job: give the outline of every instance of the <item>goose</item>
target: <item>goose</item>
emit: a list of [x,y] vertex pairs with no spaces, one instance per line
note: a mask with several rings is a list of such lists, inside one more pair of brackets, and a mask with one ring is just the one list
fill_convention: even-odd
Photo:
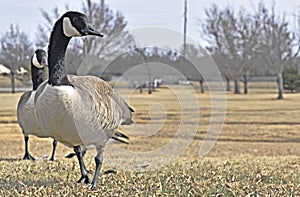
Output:
[[[34,107],[34,99],[37,88],[43,81],[44,73],[44,68],[47,64],[47,57],[46,52],[42,49],[37,49],[34,53],[31,59],[31,67],[32,85],[33,83],[32,91],[28,91],[22,94],[18,103],[17,112],[17,116],[18,122],[22,130],[24,136],[25,146],[25,153],[23,159],[26,160],[35,160],[35,158],[29,153],[28,148],[29,135],[34,135],[40,137],[49,137],[47,133],[40,128],[38,124],[35,116]],[[53,140],[53,146],[52,155],[50,159],[52,161],[54,160],[54,156],[57,144],[57,140]]]
[[[54,25],[50,38],[48,49],[48,57],[49,79],[38,87],[35,97],[35,112],[39,125],[53,138],[65,145],[73,148],[78,160],[81,173],[81,177],[77,182],[91,183],[91,189],[97,188],[97,183],[103,160],[103,153],[105,145],[120,125],[129,125],[133,123],[132,116],[133,109],[114,91],[108,83],[97,77],[91,76],[81,76],[67,75],[64,62],[66,49],[71,38],[90,35],[101,37],[104,36],[93,28],[84,14],[73,11],[68,11],[59,18]],[[95,162],[96,166],[94,176],[91,182],[82,157],[82,148],[90,148],[92,147],[96,148],[97,153],[95,157]]]
[[[22,129],[22,132],[24,136],[25,148],[25,153],[23,157],[24,160],[36,160],[29,152],[28,147],[29,135],[34,135],[38,137],[42,137],[44,138],[49,137],[47,133],[40,128],[37,122],[34,112],[34,98],[37,87],[44,81],[44,67],[47,66],[47,57],[46,52],[42,49],[37,49],[34,53],[31,59],[31,71],[33,88],[32,91],[28,91],[22,94],[18,103],[17,112],[18,123]],[[125,132],[120,131],[116,131],[111,138],[122,143],[128,144],[128,140],[129,138]],[[52,154],[50,158],[51,161],[54,161],[55,157],[54,156],[57,145],[57,141],[53,139],[53,147]],[[72,155],[71,153],[69,157]]]

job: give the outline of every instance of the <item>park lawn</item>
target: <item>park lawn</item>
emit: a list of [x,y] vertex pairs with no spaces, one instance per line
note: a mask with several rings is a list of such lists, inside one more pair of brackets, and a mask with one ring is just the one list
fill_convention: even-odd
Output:
[[[0,93],[0,142],[2,149],[0,153],[0,196],[46,196],[78,195],[97,196],[187,196],[255,196],[259,195],[280,196],[300,196],[300,107],[299,103],[300,94],[285,94],[285,100],[276,100],[276,91],[272,91],[259,84],[252,83],[249,95],[235,95],[231,93],[226,93],[226,112],[223,128],[214,145],[208,153],[200,156],[199,152],[205,142],[203,140],[207,134],[210,122],[212,109],[211,95],[208,93],[200,94],[197,88],[191,89],[181,86],[166,86],[156,90],[153,94],[148,95],[145,90],[143,94],[122,87],[118,91],[124,98],[128,98],[129,103],[135,110],[134,119],[138,126],[121,128],[130,134],[130,145],[110,144],[106,147],[102,172],[113,169],[117,174],[102,174],[99,179],[99,188],[93,192],[86,185],[75,183],[80,174],[76,159],[69,159],[63,158],[73,150],[59,143],[57,150],[56,161],[51,162],[46,159],[51,155],[52,140],[31,137],[29,143],[30,152],[39,160],[33,162],[20,160],[24,153],[24,145],[22,133],[17,123],[16,112],[17,103],[21,93],[12,94]],[[181,123],[187,128],[183,136],[176,136],[182,119],[189,120],[195,113],[199,115],[199,122],[195,135],[193,121]],[[85,158],[88,169],[94,169],[94,160],[95,150],[88,152]],[[163,152],[166,157],[152,153],[163,151],[162,148],[174,141],[178,143],[170,152]],[[140,158],[135,157],[136,153],[143,153],[150,156]],[[171,160],[166,161],[170,155],[175,157]],[[189,145],[182,151],[181,145]],[[196,98],[198,107],[191,98]],[[186,101],[179,98],[191,99]],[[222,116],[221,111],[217,115]]]

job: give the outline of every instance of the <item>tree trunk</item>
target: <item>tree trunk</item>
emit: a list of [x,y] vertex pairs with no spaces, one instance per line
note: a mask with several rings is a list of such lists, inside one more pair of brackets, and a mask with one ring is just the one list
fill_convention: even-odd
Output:
[[12,70],[11,75],[11,93],[15,93],[15,74]]
[[248,94],[248,81],[246,76],[244,76],[244,94]]
[[277,80],[278,91],[278,95],[277,99],[283,99],[283,80],[282,73],[279,73],[277,77],[278,77]]
[[139,92],[142,93],[143,93],[143,88],[141,84],[139,87]]
[[201,93],[205,93],[204,92],[203,79],[202,79],[199,81],[200,85],[200,89]]
[[231,91],[230,84],[230,79],[226,77],[226,91]]
[[148,83],[148,94],[152,94],[152,84],[150,80]]
[[239,79],[235,79],[234,82],[234,94],[240,94],[241,92],[240,93],[240,88]]
[[154,92],[156,88],[154,82],[154,81],[151,82],[152,92]]

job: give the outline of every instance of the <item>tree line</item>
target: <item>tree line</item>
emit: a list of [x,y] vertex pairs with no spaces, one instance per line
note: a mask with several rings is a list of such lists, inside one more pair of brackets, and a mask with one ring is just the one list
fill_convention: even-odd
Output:
[[[238,9],[229,6],[222,8],[214,4],[205,10],[205,18],[198,21],[199,37],[204,38],[207,45],[187,45],[185,49],[172,49],[146,48],[136,49],[134,37],[128,32],[126,19],[119,10],[115,12],[102,0],[95,2],[88,0],[83,0],[82,10],[101,32],[105,34],[106,39],[100,41],[95,38],[73,39],[68,50],[66,59],[68,72],[73,74],[120,75],[139,63],[146,63],[146,80],[152,80],[156,77],[160,77],[164,71],[150,68],[156,66],[150,62],[158,62],[169,65],[185,75],[187,79],[200,82],[201,91],[204,91],[203,84],[204,80],[200,73],[196,72],[184,56],[191,57],[201,60],[204,56],[211,56],[221,72],[228,88],[230,81],[234,83],[234,93],[241,93],[240,80],[244,85],[244,93],[248,93],[248,82],[254,75],[271,75],[276,77],[278,93],[277,98],[283,100],[284,77],[288,76],[284,70],[299,72],[299,63],[300,39],[299,18],[295,15],[294,19],[297,25],[291,26],[285,15],[276,11],[274,4],[269,8],[261,1],[254,10],[248,10],[242,7]],[[12,24],[9,30],[1,37],[0,62],[12,70],[11,79],[14,79],[13,72],[28,61],[35,45],[28,39],[28,35]],[[45,23],[39,25],[35,47],[43,47],[47,45],[53,23],[60,15],[57,7],[50,13],[42,9],[41,11]],[[84,64],[92,65],[87,72],[80,67]],[[119,54],[118,58],[114,60],[115,54]]]
[[261,1],[256,10],[250,12],[242,7],[237,11],[230,7],[222,9],[215,5],[206,10],[206,19],[202,25],[202,32],[207,36],[207,40],[210,44],[208,49],[214,57],[216,62],[226,79],[234,81],[234,93],[240,93],[239,82],[241,78],[245,84],[244,92],[247,93],[247,82],[253,75],[261,73],[268,73],[276,76],[277,80],[278,94],[277,99],[283,99],[283,72],[285,67],[297,67],[300,42],[299,31],[298,27],[293,33],[285,15],[277,13],[273,5],[270,9]]

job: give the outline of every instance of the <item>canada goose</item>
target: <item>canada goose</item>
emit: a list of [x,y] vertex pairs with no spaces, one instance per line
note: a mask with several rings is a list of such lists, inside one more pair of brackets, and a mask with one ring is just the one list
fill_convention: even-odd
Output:
[[67,46],[72,37],[79,36],[93,35],[101,37],[104,36],[96,31],[88,21],[86,16],[82,13],[70,11],[66,13],[57,20],[50,35],[50,41],[48,49],[48,54],[49,80],[40,85],[35,96],[35,108],[36,116],[41,127],[44,129],[55,139],[70,147],[73,147],[79,162],[81,173],[81,177],[77,182],[91,183],[83,161],[81,149],[93,146],[97,149],[97,154],[95,158],[96,168],[92,183],[92,188],[96,188],[98,178],[102,164],[103,158],[103,150],[106,143],[113,135],[116,129],[121,125],[128,125],[133,123],[132,116],[133,111],[123,99],[104,81],[99,78],[91,76],[77,76],[67,75],[65,70],[64,59]]
[[[18,105],[17,112],[18,121],[21,128],[24,136],[25,146],[25,153],[23,159],[26,160],[36,160],[29,152],[28,147],[29,135],[35,135],[39,137],[49,137],[47,132],[41,130],[39,126],[35,117],[34,110],[34,96],[37,88],[44,80],[44,68],[47,64],[47,56],[45,51],[41,49],[37,49],[31,59],[31,72],[32,78],[33,90],[25,92],[20,98]],[[111,138],[122,143],[128,144],[128,136],[120,131],[116,131]],[[53,142],[53,147],[52,154],[50,158],[51,161],[55,161],[54,160],[55,151],[57,146],[57,142],[55,139]]]
[[[35,135],[39,137],[50,137],[47,133],[40,128],[37,122],[34,111],[34,98],[37,88],[43,81],[44,72],[44,68],[47,64],[47,56],[45,51],[41,49],[37,49],[31,59],[31,71],[33,88],[32,91],[28,91],[24,93],[20,98],[17,109],[17,116],[19,124],[22,130],[24,136],[25,146],[25,153],[23,159],[31,160],[35,160],[35,158],[31,156],[28,150],[28,145],[29,135]],[[57,145],[57,141],[55,139],[53,142],[53,149],[51,159],[53,162],[54,158],[55,150]]]

